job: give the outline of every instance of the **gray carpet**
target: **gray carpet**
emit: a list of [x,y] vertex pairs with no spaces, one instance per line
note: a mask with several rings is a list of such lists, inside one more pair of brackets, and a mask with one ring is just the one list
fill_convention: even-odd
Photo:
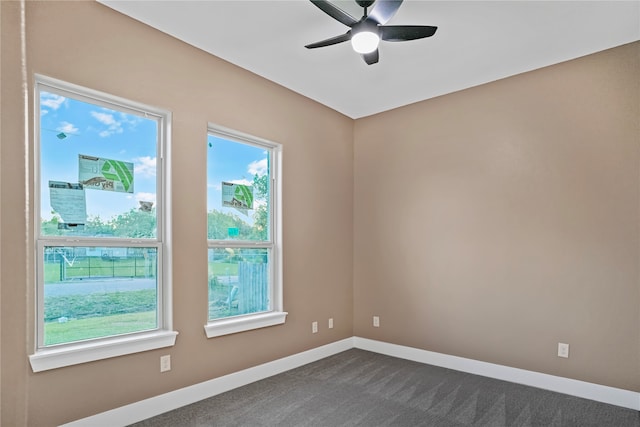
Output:
[[637,411],[516,384],[395,358],[357,349],[353,349],[327,358],[149,419],[133,425],[138,427],[227,426],[306,426],[321,427],[344,426],[425,426],[450,427],[475,426],[542,426],[640,427],[640,416]]

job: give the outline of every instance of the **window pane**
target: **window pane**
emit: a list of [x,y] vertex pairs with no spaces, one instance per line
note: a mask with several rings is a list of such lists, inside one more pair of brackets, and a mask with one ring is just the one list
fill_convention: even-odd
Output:
[[270,286],[269,249],[263,248],[217,248],[208,250],[209,268],[209,320],[239,315],[262,312],[270,310]]
[[50,246],[44,248],[44,346],[155,329],[157,328],[157,247],[66,247]]
[[156,167],[159,122],[154,119],[113,109],[48,92],[40,91],[40,182],[41,236],[74,236],[140,238],[155,238],[157,221],[155,208],[157,188]]
[[249,240],[266,241],[270,240],[269,217],[269,191],[270,173],[269,150],[251,145],[227,140],[213,135],[208,135],[207,173],[208,240]]

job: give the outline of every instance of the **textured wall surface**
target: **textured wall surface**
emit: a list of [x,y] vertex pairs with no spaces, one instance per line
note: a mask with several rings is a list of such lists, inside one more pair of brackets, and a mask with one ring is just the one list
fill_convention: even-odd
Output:
[[[172,187],[190,190],[173,192],[173,251],[174,327],[179,333],[175,347],[32,374],[27,357],[33,350],[33,328],[34,274],[31,266],[33,246],[30,226],[33,220],[33,185],[31,125],[26,136],[20,60],[20,3],[2,2],[2,266],[11,265],[12,269],[2,269],[2,425],[53,426],[352,336],[352,243],[353,121],[308,99],[185,44],[95,2],[26,2],[25,16],[28,94],[32,94],[34,72],[172,111]],[[206,173],[206,142],[208,121],[283,144],[284,310],[290,312],[284,325],[207,340],[203,327],[207,320]],[[159,373],[159,356],[172,355],[172,371]],[[321,324],[320,333],[311,335],[311,321]],[[329,317],[335,318],[334,330],[325,328]],[[30,99],[28,104],[30,121],[33,112]]]
[[[639,177],[640,119],[640,42],[359,120],[354,131],[355,222],[354,259],[355,335],[489,362],[638,391],[640,387]],[[570,359],[557,358],[557,342],[570,343]],[[373,314],[380,316],[381,328],[371,328]]]

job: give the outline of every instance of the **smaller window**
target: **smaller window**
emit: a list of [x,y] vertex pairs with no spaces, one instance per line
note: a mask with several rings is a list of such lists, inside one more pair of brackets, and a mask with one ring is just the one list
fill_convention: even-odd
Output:
[[208,338],[283,323],[287,315],[282,308],[282,257],[280,217],[280,179],[281,145],[214,126],[210,126],[207,145],[207,208],[208,270],[208,322],[205,328]]

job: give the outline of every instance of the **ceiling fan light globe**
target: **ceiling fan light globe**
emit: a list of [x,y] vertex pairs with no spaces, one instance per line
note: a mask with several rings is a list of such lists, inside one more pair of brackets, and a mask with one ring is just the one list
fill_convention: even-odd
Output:
[[377,49],[380,39],[379,35],[376,33],[367,31],[363,31],[357,33],[352,36],[351,41],[353,49],[358,53],[364,54],[373,52]]

